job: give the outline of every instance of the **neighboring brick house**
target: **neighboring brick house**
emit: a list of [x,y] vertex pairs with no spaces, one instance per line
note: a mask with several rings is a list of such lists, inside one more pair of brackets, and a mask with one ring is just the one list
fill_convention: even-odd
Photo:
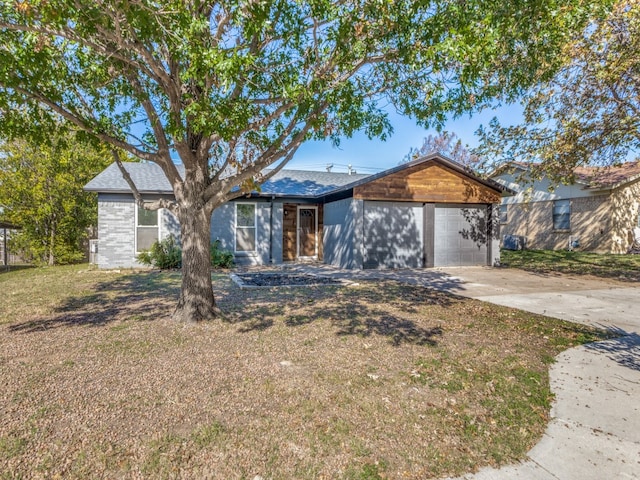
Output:
[[526,237],[526,247],[530,249],[568,249],[572,243],[577,249],[602,253],[627,253],[634,240],[633,230],[639,226],[640,192],[640,160],[613,167],[579,167],[575,169],[575,183],[555,185],[547,178],[531,181],[527,179],[529,169],[526,164],[513,162],[498,169],[490,177],[497,182],[517,192],[514,196],[503,198],[501,205],[501,235],[516,235]]

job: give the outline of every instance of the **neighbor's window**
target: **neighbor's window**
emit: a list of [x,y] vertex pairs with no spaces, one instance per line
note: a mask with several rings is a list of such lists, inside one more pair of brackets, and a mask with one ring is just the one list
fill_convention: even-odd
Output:
[[553,230],[570,230],[570,216],[571,212],[570,207],[570,200],[558,200],[553,202]]
[[139,252],[150,249],[151,245],[158,240],[158,210],[148,210],[138,207],[137,212],[136,237],[136,251]]
[[247,203],[236,203],[236,235],[235,248],[236,252],[254,252],[256,249],[256,205]]
[[508,222],[508,205],[504,204],[505,205],[500,205],[500,211],[499,209],[500,215],[500,224],[504,224]]

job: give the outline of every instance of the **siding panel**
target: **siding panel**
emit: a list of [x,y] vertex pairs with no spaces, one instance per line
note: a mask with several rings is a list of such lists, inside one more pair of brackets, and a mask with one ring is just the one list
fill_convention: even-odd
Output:
[[360,186],[354,187],[354,198],[369,200],[396,201],[408,201],[432,203],[499,203],[501,197],[500,193],[456,171],[434,162],[428,162],[388,175]]

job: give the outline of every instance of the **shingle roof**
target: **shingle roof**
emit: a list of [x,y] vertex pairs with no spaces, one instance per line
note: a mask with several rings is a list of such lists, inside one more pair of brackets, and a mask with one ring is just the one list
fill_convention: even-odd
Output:
[[[315,197],[332,191],[362,179],[368,176],[363,174],[352,174],[332,172],[321,172],[283,169],[262,185],[260,195],[277,196]],[[125,163],[125,167],[141,193],[152,194],[167,194],[172,193],[171,187],[160,167],[153,163]],[[85,186],[85,190],[106,193],[129,193],[130,189],[123,177],[116,163],[114,163],[94,178]],[[177,166],[180,174],[184,175],[184,168],[181,164]]]
[[[170,184],[160,167],[153,163],[124,163],[125,168],[130,175],[134,183],[141,193],[171,193],[172,189]],[[116,163],[112,164],[90,181],[85,187],[86,191],[105,192],[130,193],[131,191]],[[181,164],[177,166],[179,174],[184,175],[184,168]]]
[[585,183],[594,188],[613,187],[633,180],[640,177],[640,161],[634,161],[625,163],[618,166],[600,167],[577,167],[574,171],[576,177],[581,183]]
[[475,174],[462,164],[451,159],[436,152],[419,158],[410,162],[404,163],[362,179],[356,179],[340,188],[336,191],[344,191],[404,170],[419,165],[429,162],[436,162],[460,173],[482,184],[499,192],[514,193],[512,190],[490,178],[483,178]]
[[365,178],[370,176],[366,174],[352,174],[333,172],[323,172],[296,170],[287,170],[283,169],[268,181],[263,184],[260,192],[265,195],[288,196],[317,196],[325,194],[344,186]]
[[[628,162],[615,166],[597,166],[575,167],[573,171],[576,183],[585,185],[585,188],[599,189],[602,188],[608,189],[623,185],[640,178],[640,159],[632,162]],[[523,170],[527,170],[539,164],[514,161],[512,161],[497,168],[490,176],[498,175],[507,169],[512,168]]]
[[[304,170],[289,170],[283,169],[262,185],[260,192],[253,192],[254,196],[303,197],[317,197],[344,192],[350,189],[363,184],[427,162],[435,161],[461,173],[499,192],[512,192],[507,188],[492,180],[480,178],[469,171],[462,165],[439,154],[431,154],[408,163],[402,164],[374,175],[308,171]],[[124,163],[126,168],[140,193],[151,194],[171,194],[172,190],[168,181],[158,165],[153,163]],[[106,193],[131,193],[130,189],[117,166],[114,162],[85,186],[85,190]],[[179,173],[184,177],[184,169],[183,165],[177,165]]]

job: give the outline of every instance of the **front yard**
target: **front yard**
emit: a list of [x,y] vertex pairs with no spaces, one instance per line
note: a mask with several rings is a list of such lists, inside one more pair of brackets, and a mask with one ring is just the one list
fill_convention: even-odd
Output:
[[600,254],[588,252],[558,250],[554,251],[548,250],[535,250],[511,251],[502,249],[501,254],[501,264],[506,267],[513,268],[518,268],[528,271],[545,274],[553,272],[576,275],[590,275],[603,278],[609,278],[623,281],[636,282],[640,281],[640,255],[629,255]]
[[176,324],[169,319],[179,286],[179,273],[104,273],[79,266],[0,272],[0,466],[1,478],[123,478],[318,479],[434,478],[465,473],[484,465],[500,465],[523,457],[544,431],[552,398],[548,385],[547,367],[557,353],[570,346],[600,337],[594,330],[540,316],[393,282],[362,283],[355,287],[321,287],[239,290],[224,273],[213,274],[219,306],[227,313],[224,321],[193,325]]

